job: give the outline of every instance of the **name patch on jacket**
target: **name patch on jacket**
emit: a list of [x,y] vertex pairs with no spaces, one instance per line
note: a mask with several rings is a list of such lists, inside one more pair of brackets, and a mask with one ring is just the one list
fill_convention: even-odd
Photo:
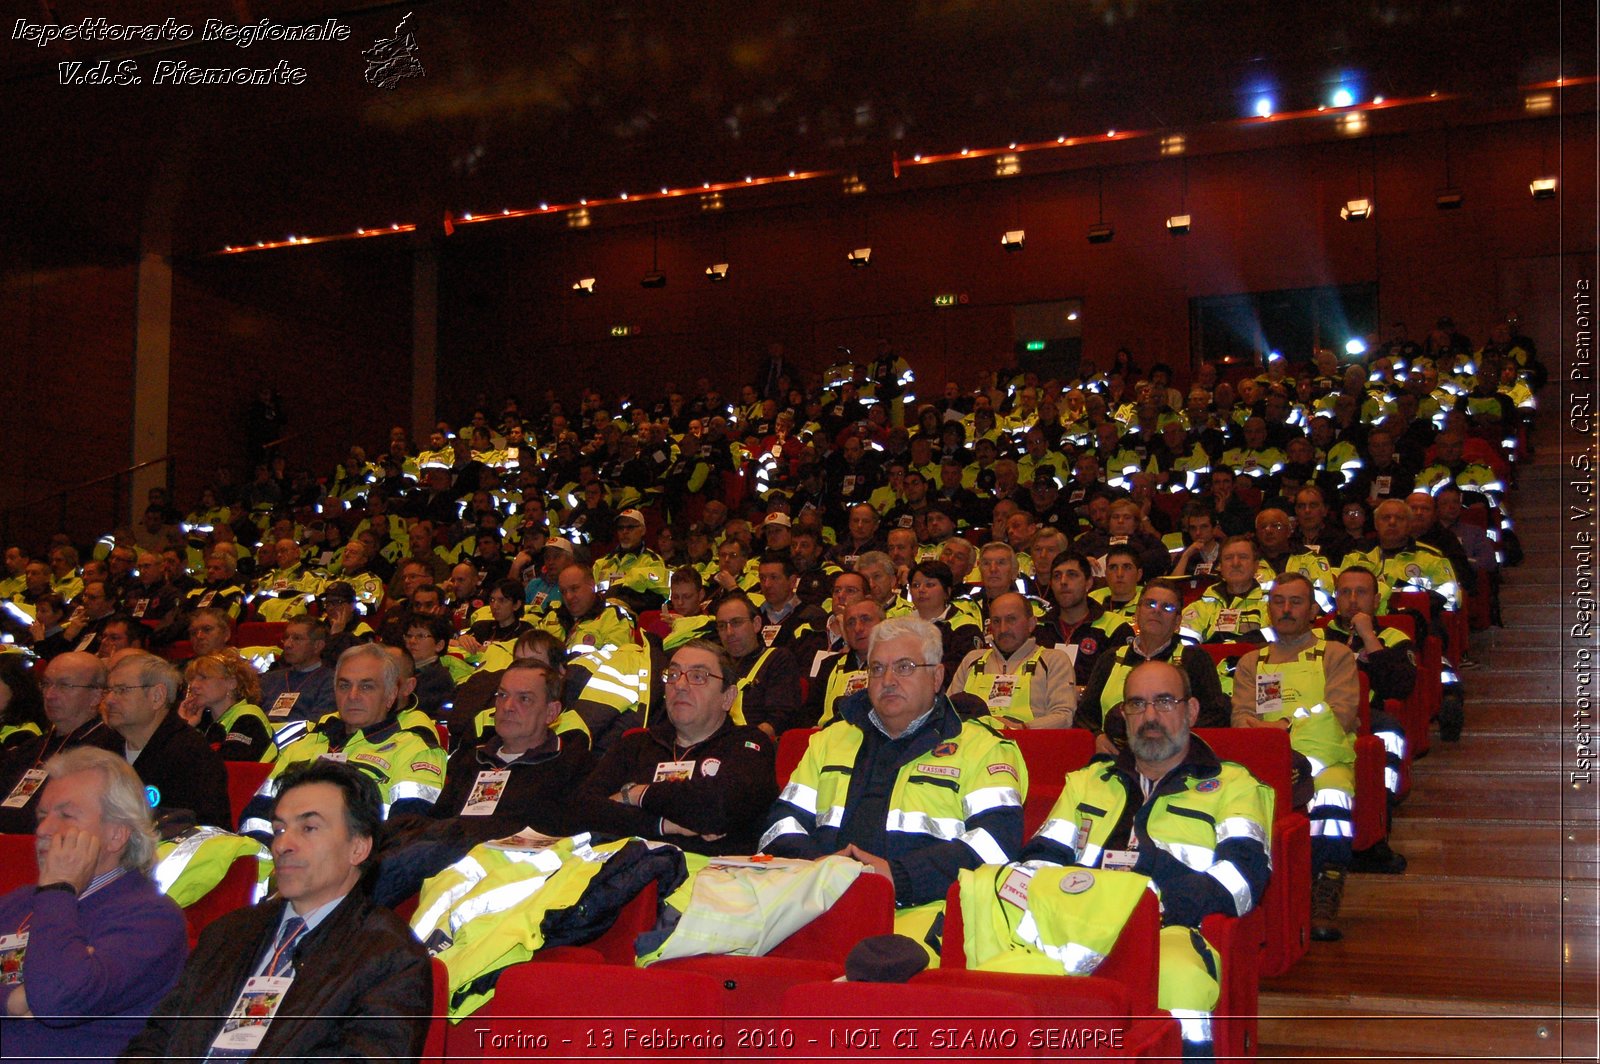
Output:
[[959,779],[961,774],[960,767],[945,765],[920,764],[914,767],[918,773],[954,779]]

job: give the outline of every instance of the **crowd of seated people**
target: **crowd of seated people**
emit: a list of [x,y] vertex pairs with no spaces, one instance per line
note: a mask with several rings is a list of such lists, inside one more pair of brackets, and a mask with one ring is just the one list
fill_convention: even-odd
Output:
[[[1358,358],[1268,359],[1255,376],[1204,363],[1181,393],[1168,366],[1131,364],[1064,382],[1008,373],[920,398],[908,363],[884,343],[875,362],[803,379],[774,371],[730,400],[708,379],[653,400],[585,391],[577,404],[479,406],[462,427],[442,421],[419,447],[399,427],[372,453],[357,446],[323,478],[269,459],[246,484],[209,487],[186,515],[158,488],[137,529],[116,529],[92,544],[6,545],[0,656],[0,831],[32,832],[45,763],[74,746],[100,746],[131,761],[168,836],[211,827],[274,843],[281,783],[322,759],[349,763],[377,782],[382,900],[399,900],[489,836],[527,826],[551,834],[657,838],[693,854],[846,852],[896,881],[897,897],[919,912],[940,898],[955,869],[1017,859],[1017,832],[967,828],[957,856],[879,827],[843,847],[793,843],[818,794],[772,778],[775,742],[793,728],[815,728],[852,758],[879,814],[921,728],[994,760],[986,768],[1025,790],[1007,729],[1087,728],[1100,755],[1168,766],[1172,757],[1137,751],[1144,717],[1124,711],[1125,686],[1146,661],[1177,667],[1139,673],[1153,706],[1194,705],[1193,726],[1284,727],[1305,764],[1318,880],[1317,938],[1333,938],[1344,871],[1403,869],[1393,852],[1350,854],[1348,746],[1356,668],[1396,698],[1414,681],[1416,655],[1372,624],[1400,591],[1423,595],[1415,633],[1445,644],[1438,733],[1454,740],[1466,720],[1455,667],[1472,667],[1457,619],[1493,623],[1501,568],[1519,560],[1506,502],[1542,375],[1532,342],[1501,326],[1476,350],[1442,321],[1423,347],[1398,334]],[[238,819],[227,810],[226,761],[270,762],[267,779]],[[924,667],[939,680],[907,717],[901,693]],[[1198,645],[1256,644],[1244,660],[1216,666]],[[1370,725],[1400,762],[1399,725],[1374,711]],[[892,623],[893,662],[873,659],[874,629]],[[923,624],[938,635],[924,662]]]

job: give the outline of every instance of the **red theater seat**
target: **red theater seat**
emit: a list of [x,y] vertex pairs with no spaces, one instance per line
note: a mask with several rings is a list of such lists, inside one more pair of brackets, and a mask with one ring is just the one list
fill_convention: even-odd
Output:
[[1043,824],[1059,796],[1065,775],[1088,764],[1094,753],[1094,736],[1086,728],[1062,729],[1006,729],[1005,736],[1016,742],[1027,766],[1029,781],[1024,806],[1024,839],[1031,838]]
[[1260,907],[1264,945],[1260,967],[1262,975],[1275,976],[1287,972],[1308,949],[1310,916],[1310,847],[1309,822],[1305,814],[1295,810],[1292,803],[1291,754],[1287,733],[1277,729],[1249,728],[1197,729],[1195,734],[1207,742],[1220,758],[1242,764],[1259,780],[1273,788],[1275,796],[1275,818],[1272,835],[1272,875]]
[[657,1059],[697,1060],[720,1059],[724,1026],[720,1010],[724,993],[714,979],[698,973],[681,971],[669,973],[614,964],[566,963],[521,963],[507,968],[500,977],[494,997],[465,1024],[450,1033],[452,1057],[494,1064],[504,1060],[545,1056],[574,1059],[589,1053],[600,1059],[622,1060]]
[[225,762],[228,779],[229,804],[234,827],[238,826],[245,807],[271,772],[272,764],[263,762]]

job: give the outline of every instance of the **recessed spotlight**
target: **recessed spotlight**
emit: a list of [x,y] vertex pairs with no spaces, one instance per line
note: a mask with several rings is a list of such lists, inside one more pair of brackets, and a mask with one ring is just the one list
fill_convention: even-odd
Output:
[[872,252],[872,247],[861,247],[853,250],[847,253],[847,258],[851,265],[859,268],[869,266]]
[[1189,214],[1182,214],[1168,217],[1165,223],[1170,235],[1185,235],[1190,231],[1191,223],[1191,218]]
[[583,296],[593,296],[595,289],[596,279],[592,277],[581,278],[572,285],[572,290]]
[[1025,231],[1021,229],[1007,231],[1002,234],[1001,241],[1003,248],[1009,252],[1017,252],[1023,250],[1025,237]]

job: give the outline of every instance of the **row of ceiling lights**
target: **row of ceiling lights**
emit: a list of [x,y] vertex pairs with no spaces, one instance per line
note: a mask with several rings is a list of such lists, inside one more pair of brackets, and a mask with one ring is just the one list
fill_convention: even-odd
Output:
[[[1340,217],[1347,221],[1362,221],[1371,217],[1376,207],[1371,196],[1349,199],[1340,209]],[[1529,185],[1529,193],[1535,201],[1547,201],[1555,198],[1558,186],[1558,179],[1552,175],[1533,179]],[[1461,189],[1452,187],[1440,190],[1435,199],[1436,206],[1440,211],[1460,209],[1465,199]]]
[[[1340,207],[1340,217],[1347,221],[1362,221],[1371,217],[1375,206],[1372,198],[1354,198]],[[1558,183],[1556,177],[1541,177],[1530,182],[1530,193],[1537,202],[1555,198]],[[1114,228],[1101,220],[1087,229],[1087,239],[1090,244],[1108,243],[1114,238]],[[1006,230],[999,239],[1006,252],[1021,252],[1025,246],[1025,229]],[[1459,209],[1464,198],[1460,189],[1443,189],[1436,198],[1436,207],[1441,210]],[[1165,226],[1172,236],[1188,235],[1191,228],[1191,215],[1184,213],[1165,218]],[[851,249],[846,256],[850,266],[861,268],[870,265],[872,248],[868,246]],[[708,280],[716,284],[727,280],[730,267],[728,262],[709,265],[704,272]],[[657,268],[641,279],[641,286],[648,288],[666,287],[666,275]],[[581,297],[595,294],[596,277],[578,279],[571,287]]]

